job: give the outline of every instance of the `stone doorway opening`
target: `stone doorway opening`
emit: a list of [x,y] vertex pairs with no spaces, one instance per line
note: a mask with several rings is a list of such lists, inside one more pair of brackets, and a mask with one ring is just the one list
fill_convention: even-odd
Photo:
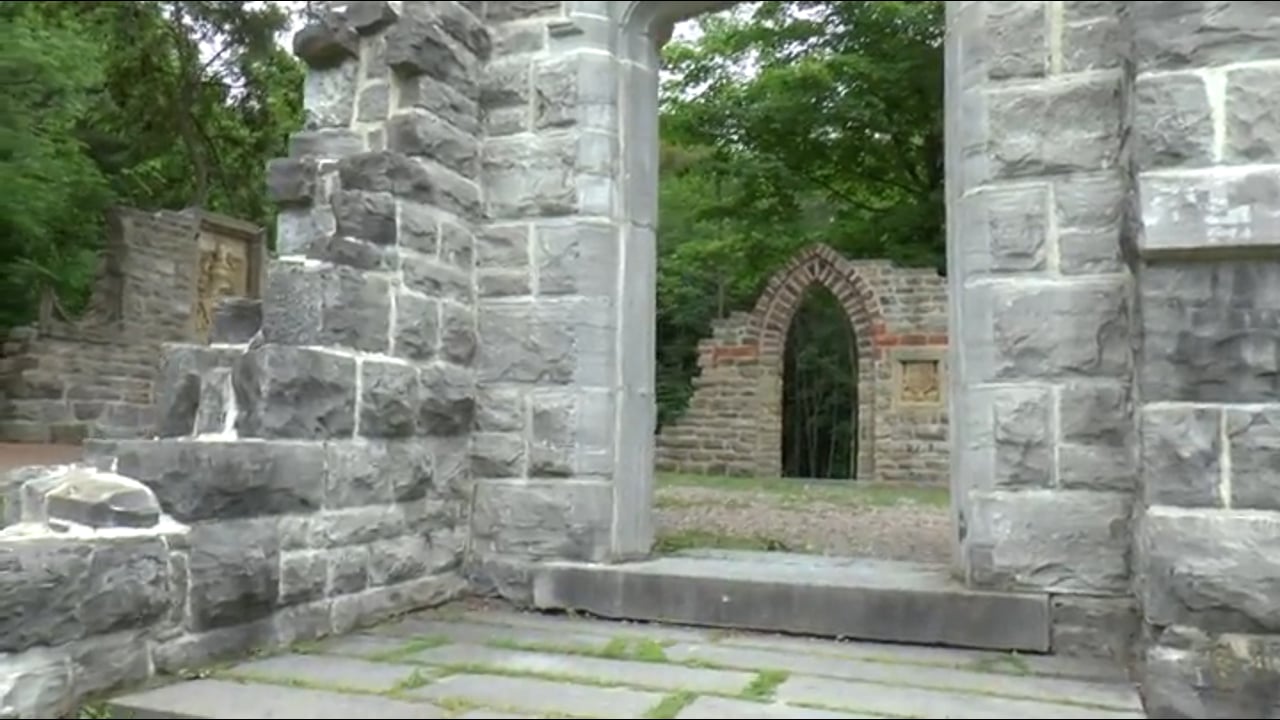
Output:
[[790,323],[782,359],[781,438],[781,477],[801,479],[857,479],[858,441],[858,366],[855,337],[844,318],[837,298],[823,287],[809,287],[805,292]]
[[[942,78],[942,5],[748,3],[678,24],[664,52],[659,108],[657,379],[659,426],[656,442],[655,553],[667,554],[692,548],[751,550],[947,563],[953,536],[948,508],[945,367],[947,322],[942,233]],[[808,77],[787,58],[807,47],[803,53],[833,79],[792,92],[777,87]],[[753,55],[776,57],[749,71],[739,70]],[[692,336],[702,338],[681,367],[679,354]],[[837,158],[863,156],[866,167],[851,168]],[[785,130],[761,118],[789,119]],[[905,78],[891,88],[885,73]],[[841,99],[847,93],[863,93],[861,101]],[[870,113],[869,105],[899,113]],[[816,108],[798,116],[795,106]]]

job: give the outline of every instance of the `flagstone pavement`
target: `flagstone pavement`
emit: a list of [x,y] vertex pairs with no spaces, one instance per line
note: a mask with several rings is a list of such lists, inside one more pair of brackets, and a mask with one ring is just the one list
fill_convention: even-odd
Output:
[[826,640],[491,610],[444,608],[412,615],[353,634],[203,671],[197,676],[116,698],[107,709],[111,717],[150,718],[803,718],[1145,718],[1137,693],[1120,668],[1098,661],[941,648]]

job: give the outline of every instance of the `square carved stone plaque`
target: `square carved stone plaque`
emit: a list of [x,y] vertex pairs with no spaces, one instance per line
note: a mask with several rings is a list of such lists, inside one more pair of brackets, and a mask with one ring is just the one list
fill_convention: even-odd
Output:
[[932,404],[941,402],[942,392],[938,359],[902,359],[900,365],[899,400],[904,403],[917,404]]

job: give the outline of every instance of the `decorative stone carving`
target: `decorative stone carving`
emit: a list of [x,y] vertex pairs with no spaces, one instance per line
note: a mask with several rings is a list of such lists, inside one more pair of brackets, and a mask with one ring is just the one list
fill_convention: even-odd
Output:
[[934,360],[925,360],[911,359],[900,361],[900,368],[901,380],[899,387],[899,398],[901,402],[917,404],[924,403],[936,403],[941,401],[941,386],[939,377],[938,362]]

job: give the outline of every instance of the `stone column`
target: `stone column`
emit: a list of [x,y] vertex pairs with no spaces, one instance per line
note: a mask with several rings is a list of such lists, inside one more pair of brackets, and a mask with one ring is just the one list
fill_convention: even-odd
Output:
[[1144,512],[1138,557],[1147,643],[1144,684],[1149,717],[1254,718],[1274,716],[1280,677],[1280,418],[1280,28],[1274,8],[1260,2],[1129,2],[1129,19],[1134,41],[1134,169],[1138,201],[1142,343],[1140,378]]
[[1133,278],[1121,254],[1121,220],[1126,198],[1121,161],[1123,107],[1118,2],[960,2],[947,4],[947,165],[950,314],[952,486],[958,534],[958,565],[972,587],[1047,591],[1054,595],[1055,649],[1122,655],[1124,642],[1112,642],[1096,613],[1123,623],[1127,602],[1101,603],[1092,599],[1129,593],[1130,517],[1136,472],[1136,452],[1132,428]]
[[482,23],[462,4],[364,2],[333,6],[323,22],[298,32],[294,51],[309,65],[304,92],[305,128],[290,139],[289,156],[269,164],[269,191],[278,204],[278,256],[267,269],[260,334],[253,341],[173,348],[164,363],[158,409],[162,439],[121,444],[115,451],[119,473],[145,480],[174,519],[192,524],[189,547],[177,555],[190,585],[179,635],[157,654],[157,667],[184,667],[203,654],[342,631],[393,613],[438,602],[462,591],[461,567],[471,494],[466,451],[475,405],[474,227],[480,216],[478,79],[490,42]]
[[[614,560],[646,555],[652,542],[654,303],[654,190],[624,191],[621,153],[640,152],[637,163],[656,170],[656,117],[649,123],[650,140],[626,148],[622,135],[626,122],[644,123],[655,108],[641,99],[629,116],[627,91],[656,93],[655,55],[650,51],[642,65],[627,62],[619,53],[621,2],[488,2],[485,19],[495,36],[494,57],[487,67],[481,99],[485,123],[483,177],[489,221],[479,235],[477,277],[480,300],[480,405],[472,455],[477,483],[473,546],[480,556],[522,559]],[[636,86],[631,77],[644,76],[646,85]]]

